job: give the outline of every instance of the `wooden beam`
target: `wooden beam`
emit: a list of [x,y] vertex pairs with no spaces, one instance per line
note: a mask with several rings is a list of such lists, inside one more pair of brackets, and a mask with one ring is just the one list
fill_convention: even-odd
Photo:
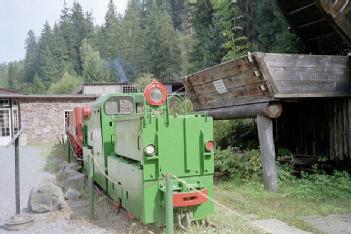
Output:
[[270,118],[277,118],[281,115],[282,111],[282,105],[279,103],[269,103],[265,102],[263,103],[255,103],[247,105],[242,105],[212,109],[204,110],[202,110],[206,112],[216,120],[234,119],[241,118],[254,118],[258,115],[261,115],[266,116]]
[[263,182],[266,190],[272,192],[277,191],[277,176],[275,160],[276,160],[274,143],[273,136],[273,126],[272,119],[266,117],[258,114],[257,119],[257,126],[260,145],[261,156],[261,160],[263,171]]

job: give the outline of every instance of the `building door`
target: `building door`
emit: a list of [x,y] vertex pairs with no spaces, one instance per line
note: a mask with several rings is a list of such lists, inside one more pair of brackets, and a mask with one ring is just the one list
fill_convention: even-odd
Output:
[[11,109],[10,108],[6,109],[0,109],[0,146],[9,144],[11,140],[11,122],[10,113]]

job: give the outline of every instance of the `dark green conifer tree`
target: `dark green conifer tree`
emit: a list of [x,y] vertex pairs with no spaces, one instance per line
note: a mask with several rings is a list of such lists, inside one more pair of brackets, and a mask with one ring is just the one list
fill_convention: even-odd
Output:
[[24,62],[24,66],[25,82],[32,82],[35,75],[37,71],[38,65],[38,49],[37,40],[35,34],[32,30],[30,30],[27,35],[27,39],[25,41],[25,46],[26,52]]
[[180,52],[179,48],[177,35],[173,27],[172,20],[167,10],[167,3],[159,3],[158,5],[156,0],[153,0],[152,4],[149,10],[146,23],[145,48],[148,54],[146,65],[147,72],[154,74],[158,79],[163,80],[168,80],[175,79],[179,75],[180,67]]
[[195,7],[195,13],[192,21],[194,33],[194,37],[193,46],[190,55],[190,72],[197,71],[220,63],[222,59],[226,53],[224,48],[221,47],[224,42],[224,38],[220,32],[221,31],[218,22],[220,19],[214,17],[214,13],[212,5],[210,0],[197,0]]

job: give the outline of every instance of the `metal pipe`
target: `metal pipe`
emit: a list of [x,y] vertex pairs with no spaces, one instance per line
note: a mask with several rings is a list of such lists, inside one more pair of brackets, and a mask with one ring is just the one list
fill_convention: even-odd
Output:
[[18,136],[15,140],[15,188],[16,210],[16,215],[19,215],[20,213],[20,184],[19,159],[19,138]]
[[169,174],[167,174],[166,177],[166,195],[165,199],[166,205],[166,233],[169,234],[173,234],[173,221],[174,223],[173,216],[173,193],[172,176]]
[[89,201],[89,213],[90,221],[94,220],[94,201],[93,184],[94,183],[93,180],[94,173],[93,168],[93,157],[91,153],[90,153],[88,157],[89,157],[89,166],[88,179],[88,183]]
[[71,161],[71,151],[70,142],[68,139],[67,143],[68,147],[68,163],[72,162]]

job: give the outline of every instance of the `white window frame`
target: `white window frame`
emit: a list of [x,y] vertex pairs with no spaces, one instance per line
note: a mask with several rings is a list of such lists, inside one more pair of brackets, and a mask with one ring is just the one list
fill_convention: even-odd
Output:
[[1,107],[8,108],[10,107],[10,99],[0,99],[0,109]]
[[[63,113],[63,127],[64,131],[63,132],[65,138],[66,136],[65,132],[66,126],[66,120],[68,116],[69,116],[72,111],[73,110],[64,110]],[[67,117],[66,114],[66,113],[68,113]]]

